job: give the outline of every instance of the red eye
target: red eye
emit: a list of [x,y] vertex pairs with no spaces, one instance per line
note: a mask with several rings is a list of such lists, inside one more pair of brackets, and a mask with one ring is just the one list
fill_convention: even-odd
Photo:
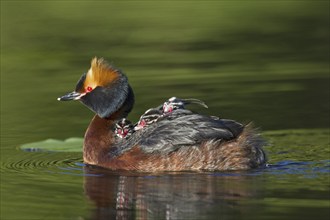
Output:
[[92,87],[88,86],[86,89],[87,92],[90,92],[94,89]]

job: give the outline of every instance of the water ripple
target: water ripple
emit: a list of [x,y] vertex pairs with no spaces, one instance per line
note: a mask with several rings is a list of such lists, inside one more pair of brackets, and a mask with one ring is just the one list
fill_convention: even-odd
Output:
[[83,168],[84,164],[81,161],[81,157],[75,157],[73,153],[69,154],[70,153],[60,154],[56,153],[34,152],[21,152],[17,156],[1,162],[1,168],[2,172],[9,172],[32,173],[41,172],[62,173],[75,175],[79,174],[79,175],[83,174]]
[[[32,152],[24,152],[20,151],[16,156],[1,162],[1,172],[16,172],[27,174],[36,174],[41,172],[70,175],[85,175],[84,170],[85,164],[82,163],[81,154],[77,153]],[[263,175],[267,174],[276,175],[284,175],[288,174],[295,175],[301,175],[308,177],[330,173],[330,160],[312,161],[299,161],[283,160],[276,163],[267,165],[267,167],[245,172],[217,172],[210,175],[225,176],[240,176]]]

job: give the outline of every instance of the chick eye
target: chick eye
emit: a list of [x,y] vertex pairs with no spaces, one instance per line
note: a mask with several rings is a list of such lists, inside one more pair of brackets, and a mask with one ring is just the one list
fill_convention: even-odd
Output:
[[86,88],[86,92],[90,92],[94,89],[93,88],[89,86]]

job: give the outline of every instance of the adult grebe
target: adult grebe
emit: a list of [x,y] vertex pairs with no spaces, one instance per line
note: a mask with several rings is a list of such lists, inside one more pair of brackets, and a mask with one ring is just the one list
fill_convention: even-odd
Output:
[[82,75],[74,91],[57,99],[61,101],[78,100],[96,113],[85,133],[83,151],[84,162],[90,164],[116,170],[130,170],[150,172],[161,171],[200,171],[205,170],[209,171],[222,170],[245,170],[262,166],[266,161],[266,157],[262,147],[263,141],[253,129],[231,120],[197,114],[185,109],[180,109],[173,111],[150,125],[131,134],[130,137],[119,140],[115,138],[114,127],[119,120],[126,117],[133,107],[134,101],[134,95],[127,78],[121,71],[113,67],[102,58],[94,58],[91,62],[91,67],[88,72]]

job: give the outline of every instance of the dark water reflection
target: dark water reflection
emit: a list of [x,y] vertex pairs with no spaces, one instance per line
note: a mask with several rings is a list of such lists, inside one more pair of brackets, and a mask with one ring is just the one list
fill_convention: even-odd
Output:
[[[292,177],[307,178],[314,178],[318,175],[322,175],[322,172],[315,171],[313,177],[309,176],[310,168],[303,162],[289,162],[284,161],[264,169],[247,172],[215,173],[175,173],[151,174],[117,173],[94,167],[84,166],[84,190],[85,194],[94,206],[91,212],[91,219],[235,219],[239,218],[250,219],[276,219],[284,217],[279,209],[286,213],[285,215],[295,217],[287,219],[307,219],[315,214],[323,218],[327,216],[328,197],[316,188],[312,190],[304,190],[304,195],[301,195],[301,191],[291,191],[295,184]],[[280,178],[284,185],[282,191],[274,191],[272,181],[280,182],[275,178]],[[329,167],[330,161],[323,161],[322,168],[324,173],[329,173]],[[309,205],[310,201],[315,203],[315,208]],[[309,210],[308,214],[300,208],[305,208]]]
[[191,173],[153,175],[148,175],[134,176],[134,174],[128,175],[117,175],[85,166],[84,188],[85,193],[95,206],[91,219],[217,219],[227,216],[244,215],[244,207],[239,207],[239,203],[250,198],[256,199],[263,190],[258,188],[259,186],[252,183],[256,180],[247,176],[240,175],[216,176],[212,174],[196,174]]

